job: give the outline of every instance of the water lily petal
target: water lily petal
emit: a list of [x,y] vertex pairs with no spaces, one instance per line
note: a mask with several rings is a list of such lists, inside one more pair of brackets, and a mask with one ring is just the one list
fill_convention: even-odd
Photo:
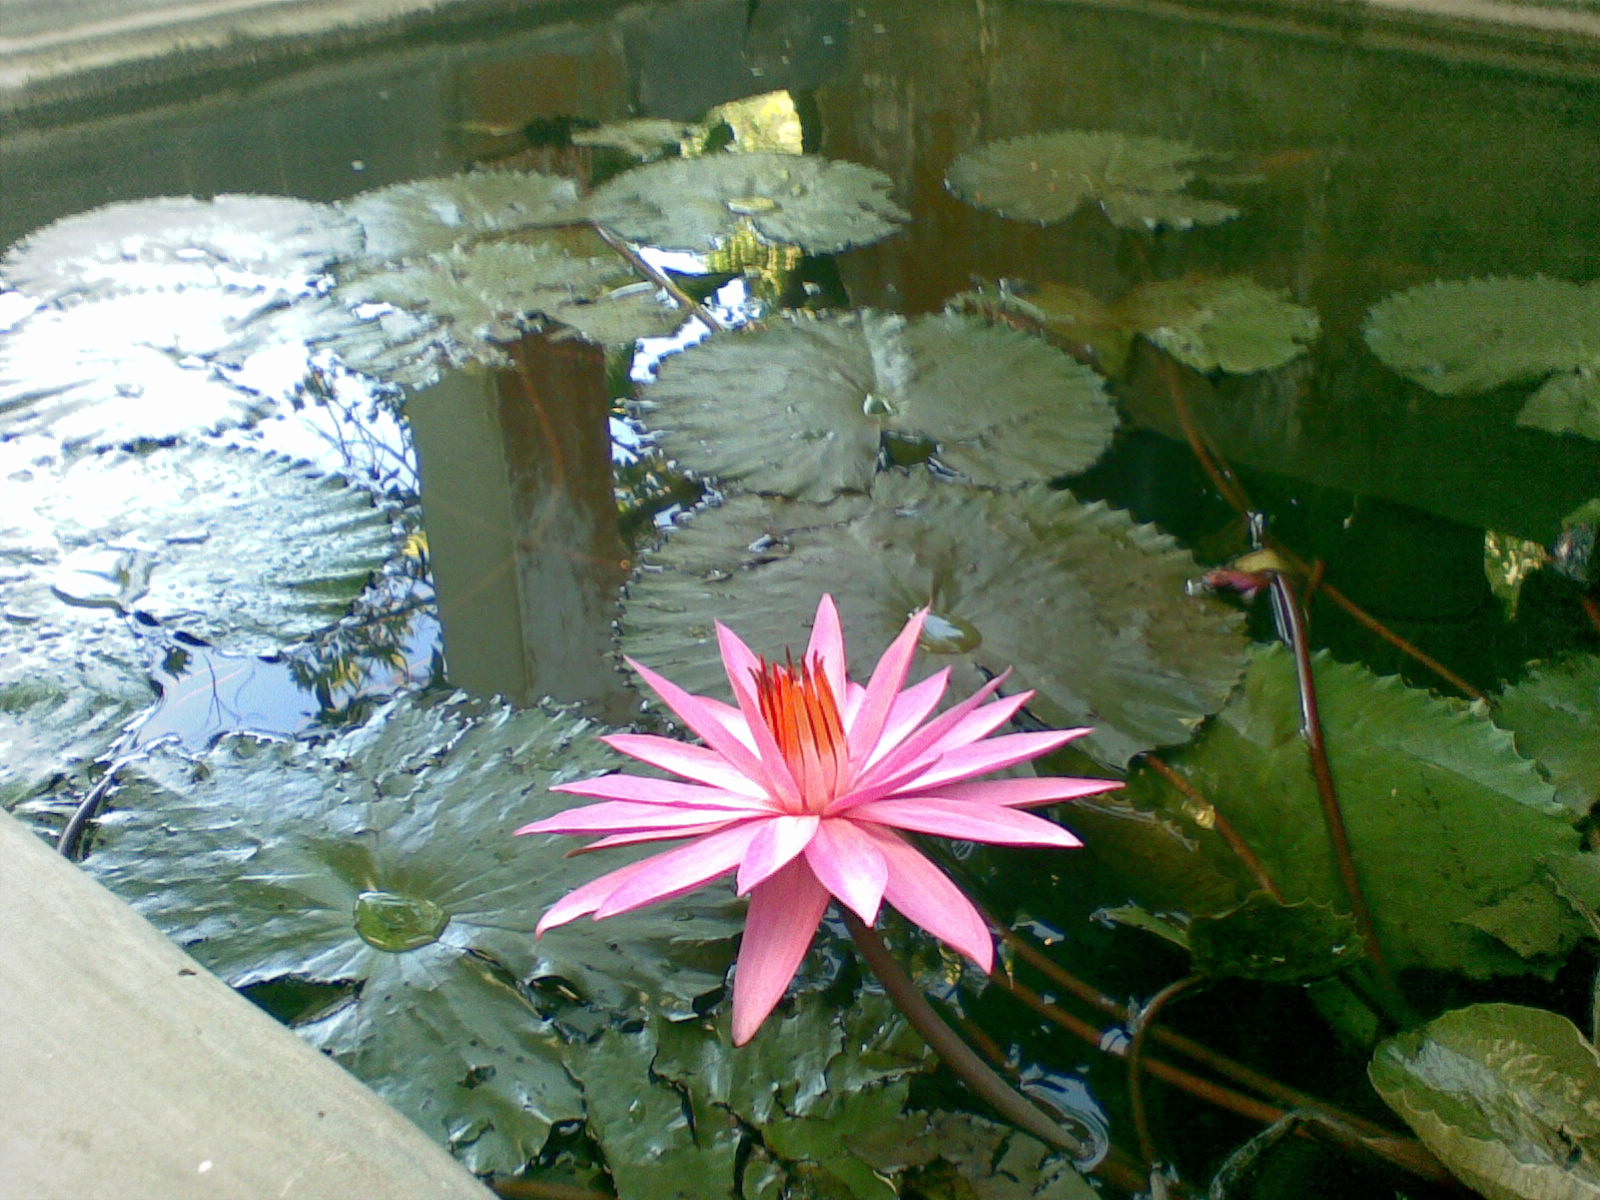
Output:
[[930,794],[949,800],[1014,807],[1024,807],[1061,802],[1101,793],[1125,786],[1121,780],[1051,776],[1035,777],[955,782],[941,785]]
[[1018,809],[923,797],[915,799],[886,800],[860,806],[850,811],[848,820],[889,826],[905,830],[985,843],[1077,848],[1083,843],[1059,825]]
[[736,880],[736,893],[745,895],[804,851],[818,830],[819,818],[814,815],[780,815],[765,820],[741,862]]
[[649,858],[630,863],[598,877],[574,889],[551,906],[536,925],[535,934],[540,937],[548,929],[567,923],[581,916],[593,913],[615,889],[649,866]]
[[601,740],[620,752],[694,781],[757,799],[766,795],[766,790],[759,781],[747,777],[719,754],[708,748],[654,735],[623,733],[604,735]]
[[805,851],[806,860],[818,879],[828,891],[853,910],[868,926],[875,922],[888,880],[888,863],[872,838],[856,829],[848,820],[824,820]]
[[704,833],[710,833],[726,828],[730,822],[724,819],[676,829],[635,830],[610,835],[580,847],[568,851],[566,857],[572,857],[606,849],[654,841],[679,840]]
[[947,667],[903,691],[894,700],[875,749],[875,755],[880,758],[907,738],[928,716],[937,706],[947,688],[951,670]]
[[950,708],[910,735],[899,745],[881,755],[868,757],[868,767],[857,776],[856,785],[857,789],[878,788],[887,778],[903,774],[908,770],[921,770],[917,765],[925,756],[927,748],[935,744],[969,714],[990,698],[1010,675],[1008,671],[989,681],[969,697]]
[[798,802],[800,793],[798,784],[788,766],[761,711],[755,688],[755,677],[761,667],[761,659],[731,630],[718,621],[715,626],[723,662],[737,703],[748,725],[758,754],[767,768],[773,796],[793,804]]
[[597,920],[686,893],[731,870],[738,864],[765,822],[749,821],[721,831],[704,835],[684,846],[646,859],[650,869],[638,873],[615,889],[594,912]]
[[804,661],[810,663],[814,660],[819,662],[833,695],[842,702],[846,694],[846,671],[847,657],[841,622],[836,604],[831,595],[824,594],[819,603]]
[[733,997],[733,1041],[740,1046],[749,1040],[782,997],[813,940],[829,901],[829,893],[812,873],[804,858],[796,858],[753,890],[734,978]]
[[763,811],[773,809],[769,797],[736,794],[719,788],[617,772],[585,780],[553,785],[549,791],[595,798],[624,800],[663,805],[734,809],[744,811]]
[[674,713],[715,752],[721,755],[743,775],[769,786],[773,783],[767,763],[741,739],[730,732],[720,712],[705,698],[696,696],[631,658],[624,659]]
[[710,822],[721,823],[746,819],[751,814],[724,809],[706,809],[625,801],[609,801],[598,804],[581,806],[529,824],[514,831],[518,835],[541,833],[584,834],[636,830],[674,830]]
[[1074,738],[1076,730],[1008,734],[954,749],[943,754],[931,764],[926,772],[900,786],[899,791],[922,793],[938,785],[1025,762],[1058,748]]
[[968,898],[931,862],[899,835],[889,830],[868,826],[857,826],[873,839],[888,863],[889,877],[885,890],[885,900],[906,917],[972,960],[987,974],[993,969],[993,938],[982,916]]
[[877,749],[884,725],[895,699],[903,689],[929,609],[923,608],[912,615],[905,627],[880,658],[868,683],[866,694],[847,729],[852,761],[856,763],[868,763]]

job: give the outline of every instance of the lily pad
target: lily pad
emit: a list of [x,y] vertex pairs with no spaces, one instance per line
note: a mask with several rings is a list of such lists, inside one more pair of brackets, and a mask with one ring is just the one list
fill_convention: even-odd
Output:
[[899,1172],[908,1168],[918,1196],[969,1197],[973,1200],[1093,1200],[1101,1195],[1064,1157],[1033,1137],[1002,1124],[965,1112],[912,1112],[850,1139],[850,1149],[881,1172]]
[[1533,667],[1524,679],[1506,688],[1494,713],[1496,723],[1512,731],[1519,749],[1540,763],[1557,790],[1557,799],[1579,817],[1586,815],[1600,799],[1600,656],[1574,655],[1560,662]]
[[816,156],[761,152],[716,154],[659,162],[627,171],[596,190],[590,205],[591,218],[635,243],[692,253],[714,250],[741,228],[752,227],[765,241],[796,245],[811,254],[826,254],[881,240],[909,217],[890,197],[891,179],[875,169]]
[[[1509,734],[1467,708],[1320,656],[1314,671],[1331,766],[1362,886],[1391,966],[1458,970],[1477,977],[1551,970],[1576,931],[1565,921],[1544,926],[1536,942],[1513,948],[1476,925],[1512,895],[1530,887],[1551,890],[1545,867],[1579,854],[1581,840],[1533,763],[1517,753]],[[1292,656],[1281,648],[1259,650],[1239,691],[1193,746],[1166,756],[1231,824],[1265,864],[1291,904],[1306,901],[1347,909],[1300,729],[1300,703]],[[1188,803],[1153,771],[1140,770],[1125,789],[1126,800],[1169,814]],[[1196,840],[1196,855],[1213,858],[1230,854],[1214,834]]]
[[237,653],[264,654],[335,624],[398,543],[391,516],[367,491],[284,459],[248,451],[197,447],[93,456],[10,483],[11,502],[50,530],[50,542],[17,568],[16,590],[41,628],[72,627],[77,609],[145,613],[170,626]]
[[58,220],[16,243],[0,260],[0,271],[12,287],[43,300],[73,302],[137,291],[232,288],[299,295],[317,290],[332,263],[359,253],[362,240],[360,227],[332,205],[285,197],[227,194],[204,200],[188,197],[169,197],[116,203]]
[[1524,425],[1600,438],[1600,279],[1582,285],[1541,276],[1434,282],[1391,295],[1370,309],[1364,331],[1369,347],[1388,366],[1439,395],[1456,395],[1482,392],[1508,385],[1544,384],[1530,398],[1518,420]]
[[524,711],[466,700],[406,697],[379,708],[367,724],[320,745],[267,742],[234,735],[194,763],[163,747],[122,775],[89,868],[235,986],[278,977],[362,984],[354,1000],[304,1030],[425,1127],[453,1145],[474,1170],[514,1170],[542,1144],[551,1122],[581,1116],[582,1104],[562,1065],[562,1040],[519,985],[550,978],[607,1010],[635,1004],[688,1016],[691,1001],[722,984],[735,902],[686,899],[670,908],[534,938],[532,930],[545,908],[595,871],[591,861],[567,859],[562,839],[512,837],[519,824],[569,806],[548,787],[613,765],[591,722],[560,711]]
[[65,664],[53,666],[48,675],[19,671],[4,638],[0,638],[0,759],[0,808],[8,810],[44,794],[57,779],[69,778],[86,791],[84,771],[89,764],[111,752],[132,720],[156,701],[148,682],[131,674],[109,673],[116,691],[97,691],[94,677]]
[[764,491],[823,501],[840,492],[868,490],[878,469],[885,439],[931,441],[939,462],[980,482],[1007,485],[1082,471],[1094,463],[1110,442],[1117,418],[1097,375],[1068,356],[1025,334],[952,314],[911,319],[869,311],[711,339],[668,361],[638,407],[644,419],[660,432],[663,449],[697,471]]
[[1197,166],[1214,157],[1210,152],[1183,141],[1108,132],[1070,130],[1029,135],[988,143],[960,155],[946,175],[946,186],[961,199],[1009,218],[1047,224],[1063,221],[1084,205],[1095,204],[1118,227],[1152,229],[1164,226],[1180,229],[1222,223],[1239,215],[1239,208],[1184,193],[1199,174]]
[[1188,925],[1187,940],[1197,970],[1212,976],[1233,977],[1278,983],[1300,983],[1329,976],[1364,957],[1365,952],[1354,919],[1323,904],[1306,901],[1285,905],[1262,893],[1255,893],[1234,909],[1212,916],[1199,916]]
[[1183,585],[1199,568],[1170,538],[1114,509],[1036,487],[996,494],[892,472],[878,478],[870,497],[842,497],[826,507],[741,495],[693,517],[652,554],[630,586],[622,637],[628,653],[696,693],[723,694],[727,688],[715,651],[714,616],[736,629],[759,654],[776,655],[797,644],[822,592],[835,595],[848,633],[852,672],[863,678],[915,608],[933,606],[914,675],[951,667],[953,695],[972,691],[994,674],[1015,666],[1013,687],[1039,690],[1030,707],[1039,718],[1057,726],[1093,725],[1096,733],[1079,743],[1104,762],[1119,766],[1144,749],[1187,741],[1205,715],[1221,707],[1245,663],[1240,616],[1222,604],[1186,596]]
[[63,308],[41,307],[0,338],[0,437],[47,433],[65,445],[99,449],[145,441],[167,441],[255,423],[276,405],[276,396],[250,389],[239,377],[251,357],[269,348],[244,331],[274,301],[261,293],[192,289],[113,296]]
[[1408,1122],[1420,1139],[1457,1177],[1490,1200],[1595,1200],[1600,1196],[1600,1056],[1568,1019],[1543,1009],[1495,1003],[1459,1009],[1380,1045],[1368,1070],[1374,1086],[1390,1106]]
[[583,205],[576,182],[564,177],[537,173],[495,170],[401,183],[358,194],[342,203],[343,211],[358,222],[365,235],[365,263],[369,265],[442,253],[475,238],[530,228],[566,225],[583,222]]
[[[675,310],[657,301],[654,287],[640,282],[627,264],[596,241],[591,244],[550,236],[530,241],[495,241],[460,247],[357,278],[338,289],[343,302],[359,312],[364,306],[391,306],[420,319],[409,329],[409,339],[388,349],[400,359],[438,357],[457,365],[475,361],[501,365],[508,361],[498,343],[514,340],[525,330],[542,328],[548,318],[604,340],[623,342],[668,333],[681,320]],[[340,355],[357,368],[372,361],[357,351]]]

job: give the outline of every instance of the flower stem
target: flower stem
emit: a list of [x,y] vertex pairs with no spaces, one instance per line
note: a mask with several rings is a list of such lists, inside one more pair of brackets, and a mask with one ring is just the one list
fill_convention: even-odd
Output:
[[1008,1084],[945,1023],[895,959],[878,934],[863,923],[856,915],[845,909],[842,917],[864,960],[880,980],[891,999],[930,1046],[958,1077],[1009,1121],[1048,1144],[1066,1151],[1081,1162],[1088,1162],[1094,1154],[1090,1146],[1048,1116],[1044,1111]]

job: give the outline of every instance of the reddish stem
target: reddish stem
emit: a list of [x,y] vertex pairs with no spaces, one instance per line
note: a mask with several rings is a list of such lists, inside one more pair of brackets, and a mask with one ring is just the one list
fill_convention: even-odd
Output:
[[1220,835],[1250,873],[1260,888],[1280,903],[1285,903],[1284,895],[1264,863],[1222,813],[1184,776],[1153,753],[1144,755],[1143,761],[1194,804],[1209,814],[1211,827]]

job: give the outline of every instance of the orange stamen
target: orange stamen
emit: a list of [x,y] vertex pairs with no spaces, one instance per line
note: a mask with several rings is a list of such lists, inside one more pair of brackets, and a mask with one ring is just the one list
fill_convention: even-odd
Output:
[[797,665],[789,654],[783,664],[767,662],[764,657],[752,672],[756,687],[759,709],[790,772],[799,787],[805,811],[819,812],[842,787],[849,754],[837,700],[818,660]]

